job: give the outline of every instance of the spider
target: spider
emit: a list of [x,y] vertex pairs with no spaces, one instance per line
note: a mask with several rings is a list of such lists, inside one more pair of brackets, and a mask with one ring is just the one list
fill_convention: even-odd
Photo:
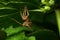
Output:
[[28,17],[29,17],[29,13],[27,7],[25,5],[23,13],[20,11],[20,13],[21,17],[24,22],[23,23],[19,23],[18,21],[13,18],[10,18],[21,25],[25,27],[32,28],[30,26],[32,22],[30,21]]

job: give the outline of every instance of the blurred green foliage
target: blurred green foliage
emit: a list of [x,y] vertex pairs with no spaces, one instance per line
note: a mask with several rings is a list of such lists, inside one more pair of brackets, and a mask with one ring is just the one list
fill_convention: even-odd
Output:
[[[7,37],[6,40],[58,40],[58,31],[57,33],[58,29],[56,19],[55,8],[54,10],[55,0],[0,0],[0,29],[5,31],[7,33]],[[13,18],[17,20],[21,23],[22,23],[22,18],[21,20],[20,11],[25,7],[23,6],[27,5],[30,15],[29,17],[32,21],[32,24],[31,29],[29,29],[18,24],[14,21],[9,18]],[[26,31],[27,31],[27,32],[26,33]]]

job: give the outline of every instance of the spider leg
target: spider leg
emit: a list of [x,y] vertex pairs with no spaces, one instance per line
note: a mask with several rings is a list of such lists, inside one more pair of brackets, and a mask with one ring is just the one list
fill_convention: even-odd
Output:
[[26,11],[26,16],[29,16],[29,12],[27,8],[28,7],[25,7]]
[[23,25],[15,19],[13,18],[10,19],[12,20],[21,25]]
[[27,9],[27,16],[29,16],[29,13]]
[[24,12],[23,10],[24,16],[28,16],[26,14],[27,11],[25,7],[24,8]]
[[20,14],[22,18],[22,12],[20,10]]

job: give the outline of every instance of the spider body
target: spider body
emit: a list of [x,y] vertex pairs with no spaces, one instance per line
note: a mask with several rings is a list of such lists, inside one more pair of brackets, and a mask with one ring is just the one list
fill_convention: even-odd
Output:
[[26,27],[30,27],[30,26],[32,22],[26,20],[25,23],[24,21],[22,25]]

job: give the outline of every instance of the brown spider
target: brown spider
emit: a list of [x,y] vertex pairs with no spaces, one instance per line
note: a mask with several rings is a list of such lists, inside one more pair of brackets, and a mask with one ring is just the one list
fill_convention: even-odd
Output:
[[22,24],[18,22],[18,21],[13,18],[11,18],[11,19],[25,27],[32,28],[30,26],[32,22],[30,21],[28,17],[29,17],[29,13],[27,7],[25,5],[23,13],[21,11],[20,14],[21,16],[23,21],[24,21]]

